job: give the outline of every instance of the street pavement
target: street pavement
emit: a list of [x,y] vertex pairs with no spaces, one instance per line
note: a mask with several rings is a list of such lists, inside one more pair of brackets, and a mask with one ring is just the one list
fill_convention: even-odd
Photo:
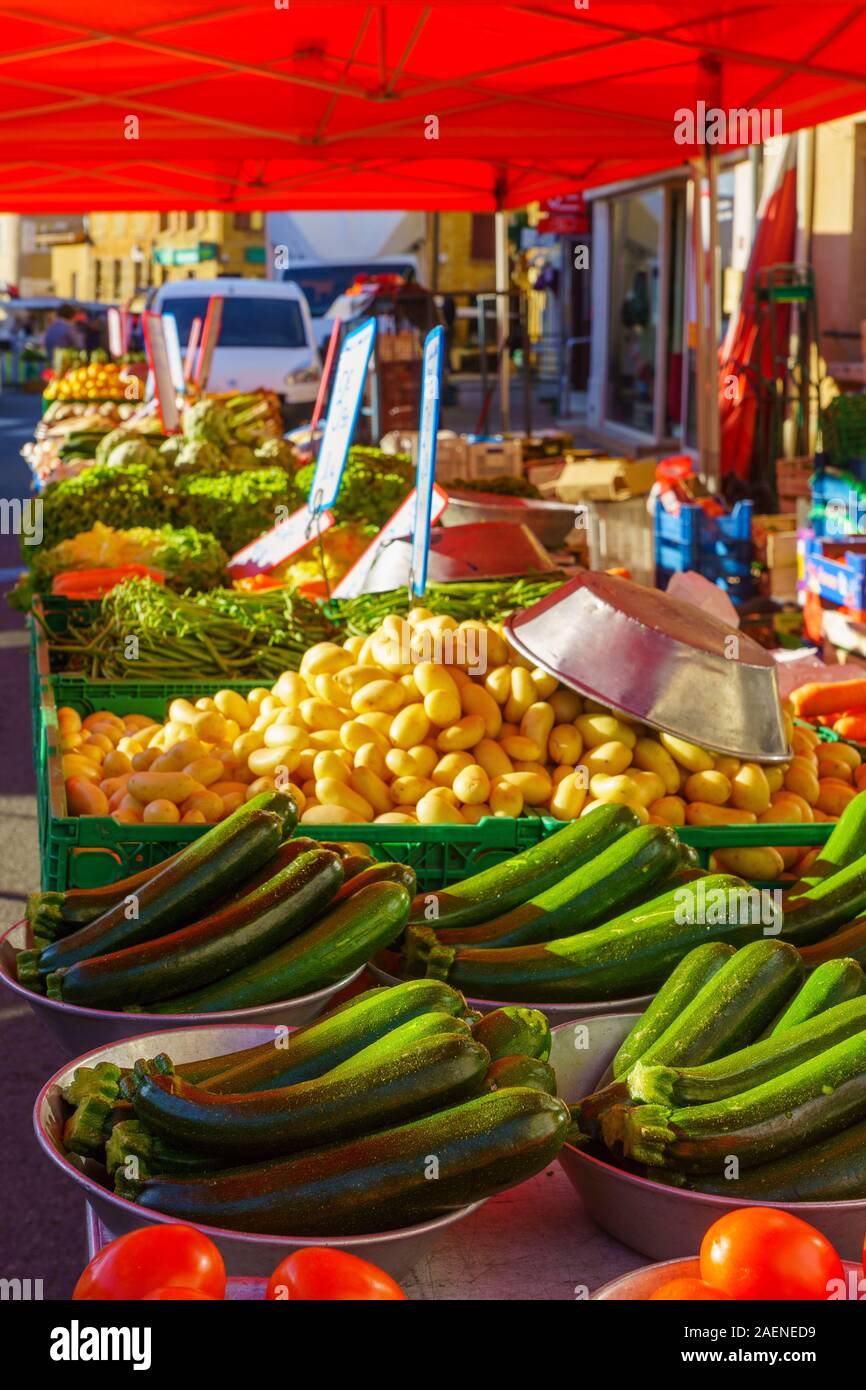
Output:
[[[39,1149],[32,1126],[32,1106],[42,1083],[65,1061],[62,1051],[28,1009],[4,989],[0,993],[0,1235],[0,1278],[42,1279],[44,1298],[68,1298],[86,1259],[83,1200]],[[39,861],[28,683],[27,633],[23,619],[5,603],[14,571],[21,568],[18,536],[0,534],[0,922],[3,930],[21,917],[27,895],[39,887]],[[26,498],[29,494],[29,471],[18,450],[31,435],[40,412],[40,398],[7,388],[0,393],[0,499]]]

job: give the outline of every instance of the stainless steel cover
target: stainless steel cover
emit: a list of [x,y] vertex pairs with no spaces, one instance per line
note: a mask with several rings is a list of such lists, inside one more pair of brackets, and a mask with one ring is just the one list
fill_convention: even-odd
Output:
[[505,623],[506,633],[520,652],[580,693],[649,725],[708,748],[743,759],[765,763],[784,762],[792,757],[785,735],[775,665],[768,653],[751,639],[691,605],[616,576],[584,570],[540,601],[509,616]]

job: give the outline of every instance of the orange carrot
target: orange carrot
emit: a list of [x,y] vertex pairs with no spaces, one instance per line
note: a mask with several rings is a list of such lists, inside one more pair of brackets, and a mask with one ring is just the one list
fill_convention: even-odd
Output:
[[836,721],[834,725],[834,731],[844,738],[851,739],[857,742],[866,742],[866,712],[844,716]]
[[866,677],[844,681],[821,683],[808,683],[792,692],[791,698],[798,716],[804,718],[827,714],[853,706],[866,705]]

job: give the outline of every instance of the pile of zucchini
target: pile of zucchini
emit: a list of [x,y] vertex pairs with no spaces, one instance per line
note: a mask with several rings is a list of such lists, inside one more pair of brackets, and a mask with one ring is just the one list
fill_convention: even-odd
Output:
[[801,953],[789,943],[767,939],[734,951],[724,943],[705,944],[684,957],[627,1037],[611,1063],[612,1080],[574,1108],[582,1144],[656,1180],[740,1200],[823,1201],[866,1196],[866,975],[857,960],[830,959],[808,973]]
[[511,1006],[482,1017],[466,1012],[464,997],[443,982],[421,980],[362,993],[307,1027],[243,1051],[174,1066],[166,1055],[140,1059],[129,1072],[107,1062],[77,1069],[63,1097],[72,1110],[63,1132],[68,1153],[100,1164],[117,1192],[142,1206],[182,1220],[259,1233],[305,1236],[342,1236],[413,1225],[490,1196],[539,1172],[556,1157],[571,1124],[568,1108],[555,1097],[556,1078],[547,1061],[551,1042],[548,1020],[536,1011]]
[[339,982],[403,933],[416,885],[414,872],[404,864],[378,863],[356,852],[360,848],[290,837],[297,826],[297,809],[290,795],[275,791],[256,796],[172,859],[129,880],[96,890],[34,895],[28,914],[36,946],[17,955],[18,980],[32,989],[69,1004],[109,1010],[179,1014],[236,1010],[291,999]]
[[[404,974],[442,978],[472,998],[539,1003],[599,1001],[630,998],[656,989],[679,961],[698,945],[712,941],[740,947],[775,933],[800,948],[809,967],[842,955],[866,960],[866,905],[866,791],[850,802],[806,878],[791,887],[778,919],[768,924],[761,903],[745,881],[728,874],[703,872],[671,827],[641,824],[625,805],[604,805],[514,859],[436,894],[420,894],[413,904],[403,946]],[[690,914],[683,912],[683,891],[699,879],[695,897],[714,909]]]

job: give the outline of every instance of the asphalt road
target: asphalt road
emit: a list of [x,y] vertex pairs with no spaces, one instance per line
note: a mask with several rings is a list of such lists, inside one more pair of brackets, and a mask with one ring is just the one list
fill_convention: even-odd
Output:
[[[42,1279],[44,1298],[67,1298],[86,1260],[83,1201],[42,1154],[33,1133],[31,1112],[38,1089],[64,1060],[62,1052],[27,1008],[4,990],[0,994],[0,1232],[0,1278]],[[0,918],[3,930],[21,917],[27,894],[39,887],[39,863],[29,701],[27,632],[22,617],[8,608],[6,598],[14,571],[21,568],[18,535],[0,534]],[[0,395],[0,499],[26,498],[29,494],[29,472],[18,451],[31,434],[40,412],[39,397],[5,389]]]

